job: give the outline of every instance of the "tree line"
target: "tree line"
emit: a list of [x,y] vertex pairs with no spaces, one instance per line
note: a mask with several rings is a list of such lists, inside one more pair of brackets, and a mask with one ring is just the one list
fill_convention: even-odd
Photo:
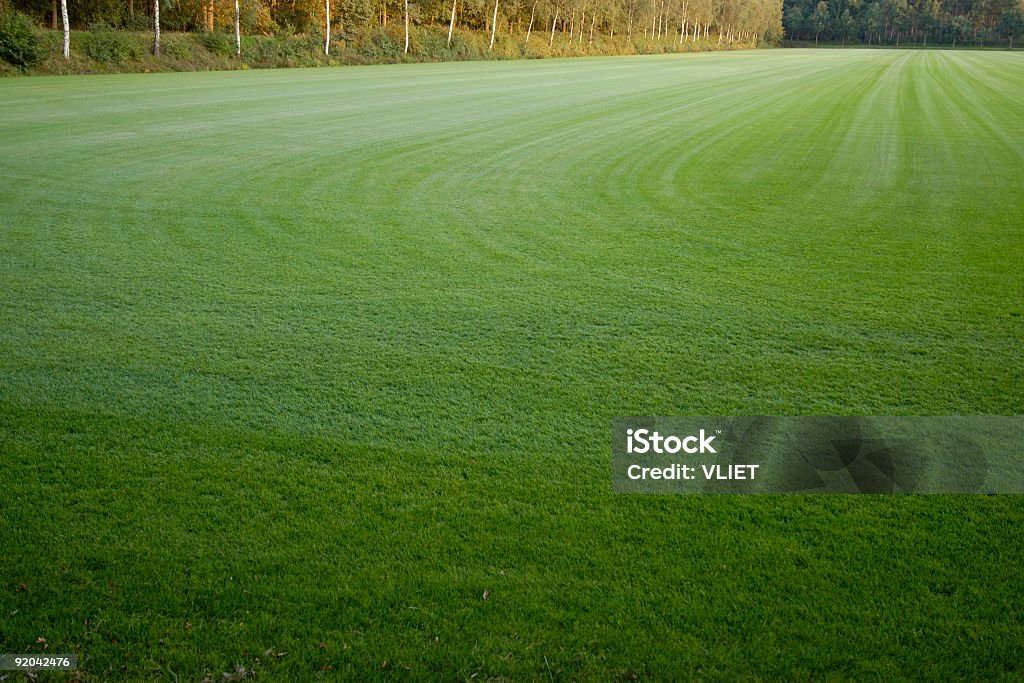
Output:
[[153,52],[160,54],[160,31],[215,32],[230,34],[241,51],[241,35],[321,35],[324,52],[329,53],[333,43],[368,29],[381,28],[405,33],[405,51],[409,50],[409,26],[434,26],[446,31],[450,42],[454,30],[485,31],[492,47],[497,32],[513,34],[526,43],[531,40],[592,42],[596,35],[627,40],[642,37],[670,44],[701,43],[702,47],[772,44],[782,39],[782,0],[0,0],[0,10],[3,3],[54,29],[83,29],[99,27],[153,32]]
[[1024,2],[1020,0],[784,0],[784,25],[787,37],[794,40],[842,42],[847,43],[855,41],[866,45],[877,44],[896,45],[914,43],[924,46],[937,43],[952,45],[969,43],[981,46],[996,43],[1013,47],[1014,40],[1024,33]]

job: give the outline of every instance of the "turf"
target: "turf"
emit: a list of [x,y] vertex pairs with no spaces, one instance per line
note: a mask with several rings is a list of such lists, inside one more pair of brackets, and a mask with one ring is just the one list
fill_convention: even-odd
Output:
[[1019,414],[1024,412],[1024,55],[1000,52],[793,50],[722,54],[253,72],[7,79],[0,88],[0,652],[79,652],[82,680],[193,680],[254,673],[266,680],[413,679],[1021,678],[1024,674],[1024,506],[1019,497],[628,497],[610,493],[611,417],[644,414]]

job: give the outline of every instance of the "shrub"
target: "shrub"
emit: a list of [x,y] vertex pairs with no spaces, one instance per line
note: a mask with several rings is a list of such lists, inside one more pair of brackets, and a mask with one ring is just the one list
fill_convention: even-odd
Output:
[[43,50],[35,27],[30,19],[25,15],[16,11],[0,14],[0,58],[23,70],[27,69],[39,63],[43,56]]
[[453,37],[450,49],[451,53],[460,59],[483,59],[482,53],[478,46],[472,44],[465,39],[464,35],[460,33],[456,33]]
[[85,51],[89,57],[99,62],[111,64],[119,64],[126,60],[140,58],[144,50],[141,45],[135,40],[133,35],[127,34],[113,30],[107,25],[102,23],[90,25],[91,34]]
[[389,33],[381,29],[379,29],[371,34],[364,34],[364,38],[359,47],[359,52],[365,56],[378,59],[383,58],[397,59],[402,56],[404,48],[404,42],[401,42]]
[[260,36],[242,36],[242,54],[243,58],[246,62],[269,66],[273,65],[277,56],[277,39],[275,38]]
[[224,33],[204,33],[200,39],[207,50],[213,54],[221,56],[230,56],[236,53],[236,46],[234,41],[234,37]]
[[147,32],[153,29],[151,18],[141,13],[130,17],[125,20],[125,30],[132,32]]
[[192,44],[186,37],[181,39],[166,40],[162,46],[162,53],[166,56],[179,59],[186,60],[190,59],[194,56],[194,52]]
[[452,51],[448,47],[446,34],[440,34],[428,31],[419,37],[416,53],[432,59],[449,59],[452,55]]

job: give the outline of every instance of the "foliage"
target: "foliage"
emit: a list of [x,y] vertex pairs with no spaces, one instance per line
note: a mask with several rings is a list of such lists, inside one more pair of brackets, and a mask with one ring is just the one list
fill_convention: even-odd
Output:
[[7,11],[0,14],[0,58],[18,68],[25,69],[35,66],[44,56],[43,48],[35,27],[30,19],[24,14],[18,11]]
[[98,62],[116,65],[132,59],[138,59],[145,52],[145,48],[136,34],[114,30],[104,23],[98,23],[90,26],[90,33],[86,47],[86,54],[92,59]]
[[152,21],[150,17],[144,14],[135,14],[135,15],[126,19],[124,23],[124,30],[132,32],[144,32],[153,30]]
[[893,44],[915,42],[923,44],[969,42],[980,45],[989,40],[1011,45],[1013,36],[1020,33],[1015,17],[1024,15],[1022,0],[866,0],[785,0],[784,9],[786,36],[796,40],[817,38],[836,41],[859,40],[864,43]]
[[226,56],[234,55],[237,49],[234,36],[223,33],[216,32],[200,34],[200,39],[205,48],[215,55]]
[[448,46],[446,36],[438,32],[425,31],[421,34],[417,34],[416,47],[415,53],[423,56],[429,59],[443,59],[450,58],[453,53],[452,49]]
[[163,56],[169,57],[182,60],[188,60],[193,58],[195,54],[193,42],[186,37],[173,36],[165,35],[162,39],[161,51]]
[[357,51],[364,56],[375,59],[397,59],[402,57],[404,45],[400,37],[386,30],[381,29],[368,32],[363,36]]
[[[638,40],[646,41],[644,52],[688,51],[714,33],[716,45],[748,45],[770,42],[781,34],[781,0],[660,0],[654,3],[637,0],[544,0],[534,3],[522,0],[499,0],[494,49],[489,46],[494,5],[484,0],[457,0],[456,30],[468,33],[479,32],[489,37],[483,50],[472,50],[487,58],[512,58],[531,51],[523,46],[526,28],[532,16],[539,43],[557,14],[556,38],[561,45],[548,50],[554,53],[585,54],[592,52],[591,28],[596,42],[632,30]],[[332,25],[348,33],[369,33],[371,37],[360,45],[356,53],[366,58],[390,61],[405,59],[402,0],[341,0],[331,3]],[[297,35],[323,36],[326,10],[324,0],[291,0],[282,3],[269,0],[242,0],[240,7],[242,31],[289,37]],[[447,29],[451,7],[449,0],[423,0],[408,4],[412,43],[417,43],[417,36],[426,38],[410,52],[428,59],[447,59],[459,53],[447,45]],[[150,28],[149,3],[139,0],[131,12],[122,0],[79,0],[69,5],[71,24],[77,27],[100,21],[115,27],[137,30]],[[161,25],[167,31],[204,32],[205,0],[177,0],[161,5]],[[213,4],[213,24],[216,31],[227,32],[234,22],[233,3],[219,2]],[[38,21],[48,21],[51,6],[42,0],[10,0]],[[678,40],[683,23],[691,27],[697,23],[710,29],[706,35]],[[444,46],[419,32],[444,30]],[[619,53],[635,52],[632,46],[624,43]],[[396,40],[402,49],[394,50]],[[580,21],[587,23],[580,32]]]

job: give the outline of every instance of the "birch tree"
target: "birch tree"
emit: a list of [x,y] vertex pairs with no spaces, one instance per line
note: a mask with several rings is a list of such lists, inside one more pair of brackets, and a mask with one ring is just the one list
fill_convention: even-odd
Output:
[[[160,17],[159,13],[160,7],[160,0],[154,0],[154,40],[153,53],[155,57],[160,57]],[[61,0],[64,2],[67,0]]]
[[450,22],[447,40],[447,46],[450,47],[452,38],[456,9],[456,4],[457,0],[453,0],[452,5]]
[[408,54],[410,41],[409,34],[409,7],[408,0],[404,0],[404,21],[405,41],[403,54]]
[[532,8],[524,45],[528,45],[528,44],[534,21],[537,4],[539,0],[534,0]]
[[[325,0],[325,43],[324,52],[325,56],[329,55],[330,43],[330,0]],[[236,8],[237,6],[237,0],[236,1]]]
[[491,35],[490,42],[489,51],[492,51],[495,38],[496,24],[497,15],[498,7],[498,0],[495,0],[491,29]]
[[235,12],[235,27],[236,49],[236,56],[241,57],[240,27],[240,13],[239,0],[235,0],[234,6]]
[[69,59],[70,33],[67,5],[67,0],[61,0],[61,12],[63,32],[63,43],[62,54],[64,59]]

